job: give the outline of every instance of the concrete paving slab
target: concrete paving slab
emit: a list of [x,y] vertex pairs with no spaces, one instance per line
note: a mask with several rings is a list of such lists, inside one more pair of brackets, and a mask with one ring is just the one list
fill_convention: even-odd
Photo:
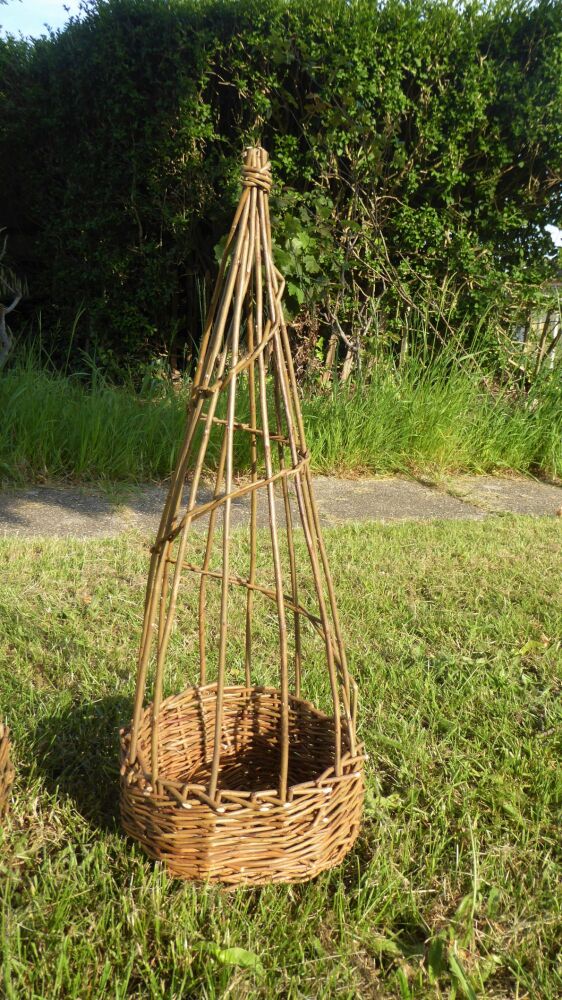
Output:
[[47,537],[72,537],[76,538],[105,537],[117,534],[123,530],[123,525],[110,502],[102,495],[96,491],[67,488],[55,488],[39,486],[33,489],[0,491],[0,536]]
[[[562,515],[562,487],[522,477],[458,476],[446,481],[445,488],[438,489],[401,478],[342,480],[332,477],[314,477],[314,487],[322,522],[326,525],[349,522],[448,519],[478,520],[490,515],[504,513],[543,516]],[[155,537],[166,493],[166,486],[146,485],[129,490],[123,488],[119,502],[94,489],[40,486],[19,490],[0,490],[0,536],[65,537],[81,538],[114,536],[126,530],[135,529],[148,539]],[[248,521],[251,501],[247,495],[232,504],[232,527]],[[261,490],[258,502],[258,525],[268,524],[268,501]],[[202,503],[212,497],[211,488],[204,484],[197,499]],[[283,509],[281,490],[276,489],[277,512]],[[206,519],[202,518],[193,525],[201,531],[206,527]],[[296,525],[299,521],[294,496],[292,502]]]
[[447,494],[409,480],[393,478],[381,479],[343,480],[332,477],[317,477],[314,481],[315,493],[320,513],[324,522],[333,524],[354,521],[374,520],[385,521],[446,519],[462,519],[479,520],[484,516],[482,511]]
[[486,476],[463,476],[454,478],[448,481],[448,489],[465,502],[477,505],[483,510],[498,513],[508,513],[541,516],[555,516],[562,511],[562,487],[522,477],[505,478]]
[[[156,535],[167,492],[167,488],[159,486],[146,486],[141,492],[126,499],[121,509],[122,516],[126,527],[134,528],[147,535]],[[231,523],[233,528],[247,522],[250,516],[251,503],[248,495],[231,502]],[[259,527],[267,526],[269,522],[267,498],[263,490],[259,492],[257,507],[257,523]],[[203,486],[198,492],[198,503],[204,503],[212,499],[213,493],[209,486]],[[277,488],[275,492],[278,520],[283,508],[283,499],[281,489]],[[194,529],[203,531],[208,523],[208,515],[194,522]],[[296,503],[293,497],[291,507],[296,518]],[[217,520],[217,528],[222,524],[222,514],[220,511]]]
[[[55,488],[39,486],[35,488],[15,491],[9,490],[0,492],[0,537],[14,536],[31,537],[70,537],[81,539],[96,537],[113,537],[127,530],[136,529],[148,538],[156,535],[167,490],[163,487],[148,485],[138,489],[123,491],[123,499],[116,501],[98,491],[66,487]],[[232,522],[233,528],[247,519],[246,505],[237,500],[232,505]],[[202,503],[212,498],[211,490],[204,488],[198,494],[198,501]],[[206,519],[202,518],[193,526],[198,530],[204,530]]]
[[[119,502],[113,502],[99,491],[74,488],[35,487],[31,489],[0,491],[0,536],[33,536],[85,538],[114,536],[126,530],[135,529],[147,538],[155,538],[166,493],[165,486],[147,485],[137,489],[124,491]],[[326,525],[357,521],[387,521],[443,519],[481,519],[486,516],[484,511],[449,495],[408,480],[398,479],[340,480],[333,477],[315,477],[314,484],[321,520]],[[232,527],[248,522],[250,514],[250,498],[246,496],[232,503]],[[258,524],[263,526],[268,524],[268,503],[261,490],[258,502]],[[198,502],[208,501],[212,495],[209,486],[203,486],[198,495]],[[279,515],[283,510],[282,491],[276,488],[276,507]],[[193,526],[204,531],[208,518],[201,518]],[[296,501],[293,496],[291,503],[295,516],[295,525],[299,523]]]

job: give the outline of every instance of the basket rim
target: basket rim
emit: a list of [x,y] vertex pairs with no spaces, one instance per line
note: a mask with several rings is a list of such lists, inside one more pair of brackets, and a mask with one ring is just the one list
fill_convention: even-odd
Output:
[[[335,775],[335,762],[323,769],[312,779],[288,785],[286,803],[280,799],[278,787],[255,790],[251,789],[217,789],[216,800],[209,797],[206,785],[175,780],[159,776],[153,784],[150,767],[146,764],[142,750],[137,742],[136,761],[132,765],[128,758],[132,723],[120,729],[121,753],[121,777],[140,778],[145,786],[144,796],[162,795],[176,800],[177,804],[185,808],[189,799],[196,799],[217,811],[224,812],[227,803],[233,808],[251,804],[262,805],[266,803],[274,805],[289,804],[296,798],[309,794],[314,790],[321,791],[329,784],[359,776],[366,758],[363,742],[357,742],[354,753],[347,747],[341,758],[341,775]],[[200,693],[211,693],[219,687],[215,681],[204,685],[189,685],[181,691],[167,697],[160,705],[160,713],[164,713],[176,702],[188,695],[195,696]],[[242,685],[224,686],[224,694],[260,694],[282,696],[279,688],[263,685]],[[307,709],[320,722],[332,723],[333,719],[308,700],[289,693],[289,704]],[[151,724],[150,714],[153,702],[151,702],[142,709],[140,729],[146,723]]]

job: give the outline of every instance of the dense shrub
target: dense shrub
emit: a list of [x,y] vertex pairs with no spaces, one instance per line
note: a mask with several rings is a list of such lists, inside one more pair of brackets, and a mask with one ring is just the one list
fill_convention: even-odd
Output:
[[95,352],[100,364],[118,367],[164,351],[179,357],[197,340],[201,314],[215,266],[215,250],[237,196],[240,154],[246,144],[259,140],[270,150],[280,184],[274,202],[279,262],[288,277],[288,308],[323,349],[332,330],[364,335],[372,351],[396,341],[406,321],[427,331],[448,337],[461,319],[465,332],[489,318],[501,323],[549,273],[547,223],[561,221],[562,125],[562,5],[556,0],[497,0],[456,4],[442,0],[154,0],[87,0],[81,19],[33,44],[8,38],[0,42],[0,224],[8,228],[12,258],[28,280],[34,309],[41,308],[65,355],[72,318],[83,307],[73,346]]

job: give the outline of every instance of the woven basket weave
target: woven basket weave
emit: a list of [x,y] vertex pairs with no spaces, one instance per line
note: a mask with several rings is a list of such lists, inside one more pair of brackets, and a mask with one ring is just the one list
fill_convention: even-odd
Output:
[[14,776],[14,771],[11,763],[10,754],[9,732],[7,728],[0,723],[0,817],[4,813],[7,807],[10,792]]
[[[185,436],[162,515],[149,569],[132,724],[121,735],[121,814],[125,831],[177,876],[236,884],[303,881],[340,862],[358,835],[363,796],[363,754],[356,735],[357,690],[347,666],[332,582],[313,493],[306,442],[282,302],[284,279],[273,262],[268,196],[271,185],[268,155],[260,148],[246,151],[242,194],[227,241],[203,333],[199,361],[191,390]],[[196,598],[198,635],[193,651],[199,660],[196,682],[181,693],[162,700],[171,632],[183,622],[191,629]],[[246,496],[249,501],[247,571],[233,573],[232,505]],[[267,621],[276,620],[278,688],[257,686],[257,679],[271,676],[272,650],[264,645],[257,603],[267,604]],[[324,714],[302,696],[309,682],[307,666],[314,654],[315,672],[322,663],[330,685],[320,684],[330,702],[332,714]],[[219,444],[214,491],[200,499],[199,488],[212,434]],[[241,484],[234,479],[234,434],[244,437],[251,473]],[[197,520],[207,528],[203,560],[197,561],[190,535]],[[188,577],[197,584],[190,590],[188,620],[177,596]],[[151,668],[154,694],[148,707],[143,707]],[[269,531],[258,534],[258,512],[265,515]],[[212,602],[210,588],[220,589],[220,601]],[[296,541],[295,527],[302,528],[302,549]]]
[[135,768],[126,768],[131,731],[122,731],[124,775],[121,803],[123,825],[127,833],[140,842],[149,856],[165,862],[172,873],[183,878],[250,884],[303,881],[339,863],[355,841],[359,828],[363,798],[362,756],[344,751],[341,776],[334,776],[334,722],[303,699],[290,698],[289,786],[286,801],[281,801],[278,794],[280,694],[272,688],[225,688],[218,797],[210,801],[206,791],[212,763],[216,700],[216,685],[189,689],[162,702],[160,720],[160,765],[167,778],[153,787],[146,761],[150,759],[152,724],[150,708],[142,714]]

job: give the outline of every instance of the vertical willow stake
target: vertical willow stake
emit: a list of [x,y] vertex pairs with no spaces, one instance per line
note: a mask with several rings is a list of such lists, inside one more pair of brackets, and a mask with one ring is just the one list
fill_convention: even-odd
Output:
[[[284,281],[273,260],[269,211],[270,165],[264,149],[252,148],[245,153],[241,199],[228,237],[207,319],[188,409],[186,433],[162,515],[149,569],[132,725],[122,732],[121,809],[124,830],[179,877],[243,884],[303,881],[340,862],[358,835],[363,798],[363,752],[356,739],[356,687],[348,672],[328,563],[313,494],[306,443],[282,305]],[[194,602],[198,608],[196,684],[164,699],[164,673],[179,666],[171,634],[193,629]],[[240,569],[233,551],[232,514],[234,501],[249,497],[248,554],[245,572]],[[211,498],[199,499],[205,459],[211,440],[218,459]],[[251,476],[237,483],[234,457],[246,438]],[[306,664],[314,656],[314,684],[326,712],[302,698],[311,681]],[[277,658],[264,653],[263,633],[274,617]],[[151,704],[143,708],[149,673],[153,692]],[[196,521],[204,525],[206,535],[191,533]]]

